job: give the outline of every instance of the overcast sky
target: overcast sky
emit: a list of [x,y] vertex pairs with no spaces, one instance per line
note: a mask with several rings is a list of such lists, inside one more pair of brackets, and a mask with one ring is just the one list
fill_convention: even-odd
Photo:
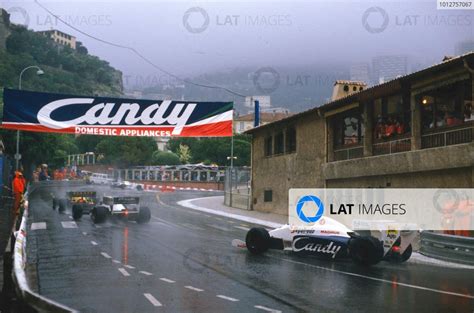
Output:
[[[214,1],[210,2],[164,1],[106,1],[102,2],[86,1],[40,1],[40,3],[79,29],[94,36],[118,44],[133,47],[156,64],[178,75],[190,75],[245,66],[255,67],[318,64],[369,62],[372,56],[391,54],[404,54],[424,63],[439,61],[445,54],[453,54],[456,42],[473,38],[474,10],[436,10],[436,0],[424,1],[289,1]],[[34,30],[57,29],[76,36],[88,48],[90,53],[109,61],[111,65],[123,71],[125,75],[161,75],[158,71],[128,51],[107,45],[87,37],[68,27],[47,13],[34,0],[26,1],[1,1],[2,7],[10,11],[12,22],[27,23],[29,28]]]

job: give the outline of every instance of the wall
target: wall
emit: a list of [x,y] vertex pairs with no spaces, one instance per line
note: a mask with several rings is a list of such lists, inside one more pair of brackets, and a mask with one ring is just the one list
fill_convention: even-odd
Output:
[[[277,213],[278,214],[287,215],[288,207],[288,190],[291,188],[315,188],[324,186],[324,181],[321,175],[321,167],[324,161],[325,155],[324,143],[325,130],[324,121],[314,113],[313,114],[304,116],[287,121],[277,122],[270,127],[266,127],[259,131],[255,132],[252,147],[252,208],[257,211]],[[277,156],[265,157],[264,152],[264,140],[266,136],[284,128],[289,125],[296,125],[297,145],[296,153],[283,154]],[[271,202],[264,202],[264,190],[272,190],[273,198]]]

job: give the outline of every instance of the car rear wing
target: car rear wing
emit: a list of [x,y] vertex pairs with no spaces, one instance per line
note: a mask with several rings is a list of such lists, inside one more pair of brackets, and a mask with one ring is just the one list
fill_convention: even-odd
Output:
[[79,197],[95,198],[97,197],[97,193],[94,191],[74,191],[72,192],[67,192],[67,194],[68,198]]
[[139,204],[139,197],[114,197],[113,199],[113,203],[116,204]]

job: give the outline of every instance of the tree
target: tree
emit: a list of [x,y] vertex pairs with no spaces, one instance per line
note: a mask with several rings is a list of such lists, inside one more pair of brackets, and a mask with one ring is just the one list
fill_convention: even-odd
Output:
[[153,165],[179,165],[180,163],[180,159],[178,155],[172,152],[160,151],[155,151],[153,154],[152,161]]
[[157,150],[156,144],[152,137],[117,137],[112,136],[108,137],[105,137],[97,144],[95,152],[104,154],[104,159],[101,160],[101,163],[108,164],[119,167],[127,167],[141,165],[150,165],[152,162],[152,158],[153,152]]
[[191,152],[189,146],[182,144],[180,144],[178,153],[179,159],[183,164],[188,164],[191,159]]

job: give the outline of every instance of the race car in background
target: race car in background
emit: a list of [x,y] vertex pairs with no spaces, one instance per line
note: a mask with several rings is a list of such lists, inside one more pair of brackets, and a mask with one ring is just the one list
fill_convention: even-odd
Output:
[[268,232],[265,228],[253,228],[248,231],[244,242],[236,239],[232,245],[241,248],[246,248],[253,254],[261,254],[270,249],[290,251],[299,255],[314,256],[330,260],[351,259],[357,264],[366,265],[374,265],[383,260],[401,263],[407,261],[412,253],[412,243],[418,232],[413,231],[400,231],[392,229],[377,232],[377,238],[371,235],[369,231],[356,232],[334,220],[325,217],[324,223],[316,223],[311,226],[294,226],[286,225]]
[[92,221],[95,223],[103,223],[109,218],[114,218],[123,219],[131,221],[135,221],[140,224],[146,223],[150,222],[151,214],[149,207],[141,207],[139,201],[140,201],[139,197],[118,197],[104,196],[102,202],[93,207],[90,213]]
[[71,207],[73,219],[77,220],[81,218],[84,213],[88,214],[91,210],[97,203],[97,195],[95,191],[73,191],[71,192],[67,192],[65,198],[56,198],[53,194],[53,209],[54,211],[57,207],[59,212],[65,212],[66,208]]

